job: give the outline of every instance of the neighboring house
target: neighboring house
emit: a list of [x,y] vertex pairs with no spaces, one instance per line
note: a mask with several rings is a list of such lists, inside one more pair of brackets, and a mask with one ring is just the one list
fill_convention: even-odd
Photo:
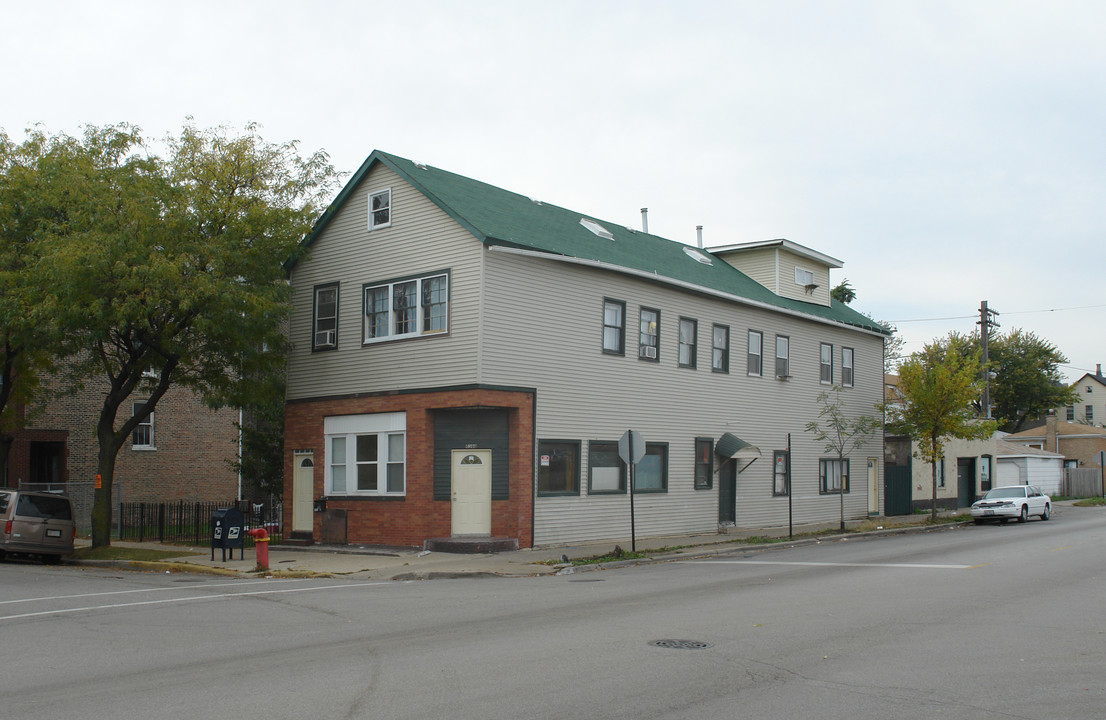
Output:
[[[293,299],[286,419],[286,528],[305,540],[419,546],[439,537],[489,537],[523,547],[631,537],[631,500],[617,442],[631,428],[646,442],[634,485],[635,532],[642,537],[713,531],[722,526],[755,527],[787,525],[789,504],[796,523],[837,521],[839,488],[844,483],[847,519],[882,510],[878,483],[882,438],[874,433],[868,445],[839,464],[802,428],[818,414],[817,394],[838,383],[849,414],[872,414],[881,397],[884,331],[875,321],[829,298],[829,270],[841,263],[790,241],[733,245],[708,252],[374,150],[319,221],[306,243],[308,253],[289,268]],[[791,487],[787,486],[787,444],[791,435]]]
[[1055,415],[1065,421],[1102,427],[1106,421],[1106,377],[1103,376],[1101,364],[1097,364],[1095,374],[1088,373],[1070,386],[1076,391],[1078,397],[1075,404],[1055,409]]
[[996,457],[997,475],[996,485],[1034,485],[1047,494],[1052,495],[1061,495],[1061,487],[1064,471],[1064,456],[1060,454],[1016,442],[1010,442],[1008,436],[998,440],[998,453]]
[[1054,415],[1048,415],[1045,425],[1005,436],[1008,442],[1017,443],[1063,455],[1065,467],[1099,467],[1097,456],[1099,452],[1106,451],[1106,428],[1061,421]]
[[[151,418],[139,425],[117,456],[113,486],[113,500],[154,502],[186,500],[231,500],[238,497],[238,478],[230,463],[236,459],[238,450],[237,410],[228,409],[213,411],[202,403],[190,390],[172,388],[159,402]],[[72,494],[91,490],[97,470],[98,444],[95,431],[106,387],[90,381],[83,390],[57,397],[21,414],[23,427],[17,430],[9,459],[6,483],[10,488],[31,484],[70,488]],[[137,395],[125,408],[130,413],[144,398]]]
[[[937,506],[943,509],[956,509],[970,506],[975,499],[994,485],[998,432],[991,437],[981,440],[967,440],[947,438],[944,445],[944,458],[937,463]],[[918,444],[907,437],[887,433],[885,437],[885,472],[900,476],[909,475],[910,510],[929,509],[933,503],[933,464],[923,461],[920,456]],[[884,379],[886,407],[892,412],[904,403],[899,386],[899,375],[886,374]]]

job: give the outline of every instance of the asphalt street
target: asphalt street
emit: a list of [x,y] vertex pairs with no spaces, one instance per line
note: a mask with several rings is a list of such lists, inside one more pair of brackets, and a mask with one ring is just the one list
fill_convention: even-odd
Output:
[[349,718],[804,718],[866,720],[930,718],[1101,718],[1106,707],[1106,622],[1100,608],[1106,589],[1106,512],[1063,506],[1052,520],[742,551],[704,558],[551,577],[457,579],[401,582],[360,579],[247,580],[7,563],[0,566],[0,638],[9,652],[0,681],[0,718],[328,717]]

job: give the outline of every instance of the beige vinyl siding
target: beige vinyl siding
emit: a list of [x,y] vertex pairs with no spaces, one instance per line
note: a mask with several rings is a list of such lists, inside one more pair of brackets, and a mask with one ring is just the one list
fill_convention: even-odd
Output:
[[[629,495],[587,495],[587,441],[617,441],[626,429],[639,430],[647,441],[669,443],[668,493],[635,495],[637,532],[640,537],[714,531],[718,524],[718,466],[710,490],[694,490],[694,438],[718,438],[726,431],[761,448],[763,457],[738,476],[737,525],[745,528],[787,525],[787,498],[772,496],[772,451],[785,449],[790,431],[793,445],[794,518],[797,524],[835,520],[839,514],[837,495],[819,495],[818,459],[826,455],[802,429],[817,413],[816,396],[826,388],[819,383],[819,342],[833,343],[838,360],[841,345],[854,348],[855,386],[843,393],[853,412],[875,415],[882,388],[882,340],[878,336],[692,294],[627,276],[558,262],[489,251],[486,260],[484,339],[482,350],[483,383],[537,387],[536,438],[581,441],[581,496],[535,499],[535,544],[544,545],[630,536]],[[749,377],[745,372],[746,333],[750,328],[764,332],[766,368],[774,361],[775,334],[790,335],[791,379],[780,381],[771,376]],[[882,455],[882,435],[877,433],[851,457],[852,491],[845,499],[846,518],[867,516],[865,457]],[[603,300],[606,296],[626,302],[626,355],[618,356],[602,353]],[[645,362],[637,358],[637,327],[642,305],[661,310],[660,363]],[[677,367],[678,318],[682,316],[698,320],[697,370]],[[715,322],[731,328],[731,373],[722,374],[710,371],[710,328]]]
[[[779,258],[779,276],[780,288],[777,292],[780,296],[807,302],[812,302],[826,306],[830,306],[829,267],[781,249],[777,251]],[[812,294],[808,294],[804,287],[795,282],[796,268],[812,272],[817,287]]]
[[772,247],[737,253],[728,253],[720,255],[722,259],[774,293],[779,294],[776,249]]
[[[378,163],[312,246],[308,255],[297,263],[292,272],[293,306],[290,327],[293,349],[290,355],[287,398],[296,399],[363,392],[475,383],[481,253],[481,244],[440,209],[383,165]],[[438,272],[450,271],[449,334],[363,345],[363,295],[364,285]],[[316,285],[339,282],[338,350],[311,352],[313,289]],[[392,226],[368,231],[368,193],[391,187]]]

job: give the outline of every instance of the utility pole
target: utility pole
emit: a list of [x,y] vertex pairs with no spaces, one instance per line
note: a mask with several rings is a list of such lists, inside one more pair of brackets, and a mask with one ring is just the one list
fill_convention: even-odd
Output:
[[990,387],[990,381],[992,374],[989,368],[989,352],[988,348],[990,329],[1001,327],[994,319],[999,313],[988,308],[988,301],[982,300],[980,308],[980,314],[981,340],[983,372],[985,383],[983,397],[983,411],[985,419],[991,419]]

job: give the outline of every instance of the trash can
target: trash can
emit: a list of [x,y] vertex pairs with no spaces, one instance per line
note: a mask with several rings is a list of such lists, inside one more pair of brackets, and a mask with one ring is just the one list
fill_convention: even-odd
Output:
[[211,518],[211,559],[215,560],[215,548],[222,548],[222,561],[226,561],[228,548],[231,552],[230,556],[233,561],[233,551],[236,547],[240,552],[240,559],[244,559],[244,518],[242,512],[236,507],[216,509]]

